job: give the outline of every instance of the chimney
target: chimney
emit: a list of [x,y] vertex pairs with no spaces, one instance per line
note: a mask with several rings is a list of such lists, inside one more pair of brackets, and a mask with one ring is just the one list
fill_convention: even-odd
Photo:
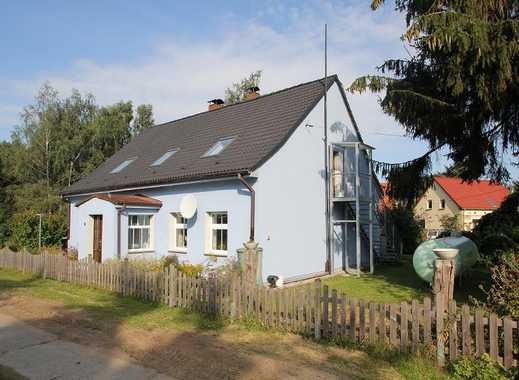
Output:
[[245,96],[245,100],[251,100],[256,99],[260,95],[259,91],[260,91],[259,87],[256,86],[248,88]]
[[223,107],[224,106],[224,102],[222,99],[218,98],[217,99],[213,99],[208,101],[209,105],[207,110],[212,111]]

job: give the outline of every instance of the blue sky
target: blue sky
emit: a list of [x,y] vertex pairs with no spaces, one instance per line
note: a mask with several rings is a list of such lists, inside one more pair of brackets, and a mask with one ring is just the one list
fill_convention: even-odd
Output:
[[[123,100],[153,104],[156,122],[162,122],[204,110],[208,99],[221,96],[229,84],[255,70],[263,69],[262,92],[265,93],[322,76],[322,38],[324,22],[329,24],[329,71],[338,74],[344,84],[349,84],[356,76],[374,72],[374,68],[388,57],[401,57],[406,54],[399,37],[405,25],[403,19],[388,6],[377,12],[370,11],[369,1],[250,1],[192,2],[111,0],[82,2],[42,1],[4,2],[0,16],[0,47],[3,58],[0,62],[0,140],[7,140],[13,128],[19,121],[19,114],[24,106],[31,103],[40,86],[48,80],[65,97],[73,88],[94,94],[99,104],[108,104]],[[375,159],[392,162],[404,161],[415,157],[427,149],[425,143],[402,137],[402,129],[380,111],[375,94],[349,96],[353,111],[366,141],[376,147]],[[439,154],[434,167],[442,168],[446,160]]]

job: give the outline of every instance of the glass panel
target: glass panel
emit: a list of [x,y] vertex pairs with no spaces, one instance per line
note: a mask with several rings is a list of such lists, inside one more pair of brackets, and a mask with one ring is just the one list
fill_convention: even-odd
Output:
[[159,158],[150,165],[152,166],[159,166],[172,156],[177,152],[177,149],[173,149],[169,150],[165,153]]
[[150,236],[149,229],[147,228],[145,229],[140,230],[141,232],[141,244],[140,248],[146,249],[150,247]]
[[182,248],[186,248],[187,246],[187,229],[181,228],[176,230],[176,246]]
[[227,230],[221,230],[222,234],[221,240],[222,238],[221,245],[221,250],[226,251],[227,249]]
[[233,140],[233,138],[227,138],[217,141],[203,156],[203,157],[207,157],[217,155],[221,153]]
[[131,158],[124,161],[117,166],[109,173],[114,174],[115,174],[120,172],[128,166],[134,161],[137,159],[135,158]]

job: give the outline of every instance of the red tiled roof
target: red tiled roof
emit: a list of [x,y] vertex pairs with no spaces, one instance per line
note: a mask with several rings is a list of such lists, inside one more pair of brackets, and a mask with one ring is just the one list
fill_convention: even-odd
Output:
[[103,193],[105,194],[96,194],[85,199],[77,204],[76,206],[79,206],[94,198],[101,199],[112,203],[116,205],[121,205],[144,206],[161,207],[163,203],[159,200],[143,195],[130,195]]
[[437,176],[435,180],[438,184],[451,198],[461,209],[495,209],[499,207],[504,199],[508,196],[509,192],[507,188],[500,184],[492,183],[486,179],[471,183],[465,182],[458,178]]

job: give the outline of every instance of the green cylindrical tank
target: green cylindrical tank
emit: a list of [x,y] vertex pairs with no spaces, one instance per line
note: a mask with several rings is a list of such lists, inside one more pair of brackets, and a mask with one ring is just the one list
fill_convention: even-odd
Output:
[[477,247],[473,241],[463,236],[457,237],[449,237],[430,240],[424,242],[418,246],[413,255],[413,265],[417,275],[425,281],[430,283],[432,281],[434,269],[434,263],[437,257],[433,250],[436,248],[452,248],[459,249],[459,253],[456,258],[456,268],[455,275],[457,276],[461,273],[474,265],[477,261],[479,257],[479,253]]

